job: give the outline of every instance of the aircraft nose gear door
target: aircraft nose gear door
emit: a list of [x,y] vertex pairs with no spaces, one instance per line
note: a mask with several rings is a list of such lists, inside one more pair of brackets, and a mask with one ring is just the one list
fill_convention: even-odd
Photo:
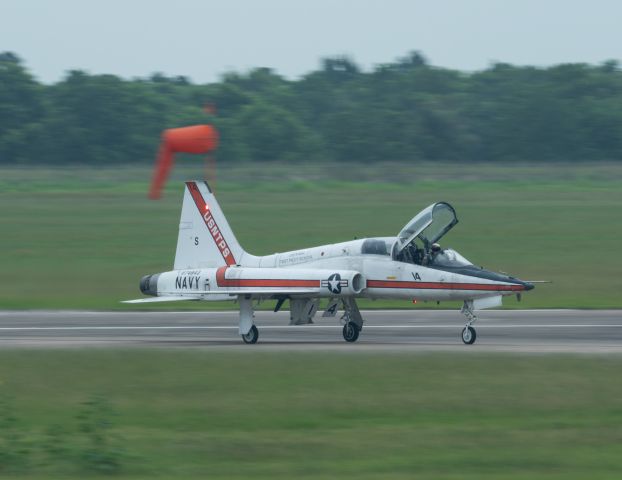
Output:
[[344,315],[340,318],[344,321],[343,334],[344,340],[348,342],[355,342],[358,338],[363,326],[363,320],[355,300],[353,297],[345,297],[343,299]]

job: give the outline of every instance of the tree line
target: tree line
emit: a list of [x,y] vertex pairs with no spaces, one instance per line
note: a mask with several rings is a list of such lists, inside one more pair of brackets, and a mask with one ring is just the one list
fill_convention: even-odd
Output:
[[153,162],[162,129],[201,123],[214,123],[220,131],[219,161],[329,161],[367,163],[385,160],[411,162],[421,161],[492,162],[538,161],[618,161],[622,159],[622,70],[615,60],[596,65],[576,63],[540,68],[497,63],[484,70],[470,73],[432,66],[416,51],[391,63],[376,66],[372,71],[363,71],[348,57],[325,58],[318,69],[293,81],[268,68],[257,68],[245,73],[227,73],[216,83],[196,85],[183,76],[169,77],[157,73],[148,78],[123,79],[113,75],[92,75],[80,70],[70,70],[62,80],[50,86],[37,81],[14,52],[0,53],[0,164],[121,164]]

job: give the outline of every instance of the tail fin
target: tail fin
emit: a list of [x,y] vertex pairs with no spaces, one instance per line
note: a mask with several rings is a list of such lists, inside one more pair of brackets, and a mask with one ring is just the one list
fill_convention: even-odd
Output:
[[240,265],[245,253],[235,237],[218,203],[209,186],[206,182],[187,182],[184,194],[174,266],[174,270]]

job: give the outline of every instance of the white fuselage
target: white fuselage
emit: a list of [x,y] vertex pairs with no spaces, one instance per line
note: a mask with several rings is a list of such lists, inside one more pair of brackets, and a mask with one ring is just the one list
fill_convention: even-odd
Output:
[[[205,293],[204,300],[220,300],[232,298],[232,291],[242,294],[248,292],[255,297],[267,297],[272,289],[276,291],[291,290],[291,297],[328,297],[351,296],[359,298],[387,298],[441,301],[474,299],[496,295],[509,295],[524,290],[521,285],[508,281],[473,276],[395,260],[388,254],[361,254],[361,247],[365,239],[357,240],[258,257],[246,254],[240,259],[242,265],[172,271],[161,274],[158,283],[158,294],[177,295]],[[335,283],[329,284],[330,276],[338,273],[341,283],[337,289]],[[396,239],[391,237],[382,238],[390,246]],[[223,289],[223,295],[215,295]]]

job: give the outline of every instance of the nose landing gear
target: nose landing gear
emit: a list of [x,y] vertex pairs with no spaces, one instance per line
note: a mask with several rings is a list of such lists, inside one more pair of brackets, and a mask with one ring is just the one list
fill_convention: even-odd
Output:
[[470,326],[466,326],[462,331],[462,340],[465,344],[470,345],[474,343],[476,339],[476,332],[474,328]]
[[467,317],[467,322],[464,329],[462,331],[462,341],[468,345],[472,345],[475,341],[477,336],[476,331],[471,325],[476,321],[477,321],[477,317],[474,313],[473,308],[473,300],[465,300],[462,308],[461,313]]

